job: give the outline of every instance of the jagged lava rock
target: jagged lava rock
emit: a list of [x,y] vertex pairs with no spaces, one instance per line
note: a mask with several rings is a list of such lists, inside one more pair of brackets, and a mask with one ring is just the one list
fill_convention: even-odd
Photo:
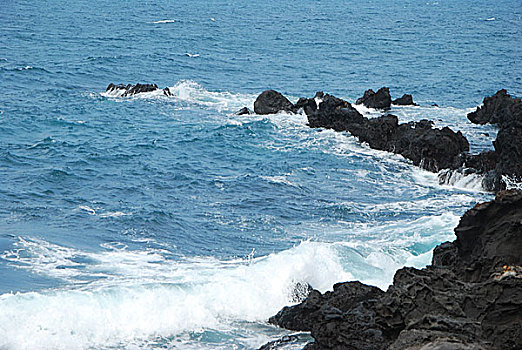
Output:
[[[307,115],[308,121],[308,125],[313,128],[318,128],[322,127],[332,129],[338,131],[349,131],[361,124],[365,122],[366,118],[361,115],[349,102],[328,94],[322,96],[320,103],[316,109],[309,107]],[[312,101],[306,101],[309,104],[315,103],[315,99],[309,99]]]
[[364,95],[356,101],[356,104],[362,104],[367,107],[371,108],[382,109],[386,109],[391,107],[392,102],[390,93],[388,87],[381,87],[376,93],[371,89],[365,91]]
[[254,104],[254,113],[263,115],[270,114],[274,114],[282,111],[287,112],[295,112],[294,105],[285,97],[280,93],[274,90],[266,90],[258,96]]
[[487,123],[498,124],[500,129],[497,135],[497,139],[493,143],[495,150],[480,154],[480,155],[463,157],[461,165],[457,162],[453,167],[456,168],[470,166],[475,168],[480,173],[486,173],[483,183],[483,187],[489,190],[498,191],[507,188],[505,176],[515,181],[522,181],[522,103],[520,98],[512,98],[504,89],[498,91],[495,95],[484,98],[483,106],[478,107],[476,111],[468,114],[468,119],[474,123],[483,124]]
[[[434,252],[433,265],[452,269],[462,280],[470,282],[478,282],[486,280],[495,273],[502,270],[504,266],[522,266],[522,191],[506,191],[499,193],[494,201],[478,204],[463,215],[455,231],[457,238],[453,243],[446,243],[436,248]],[[448,264],[445,260],[448,253],[442,254],[442,250],[449,251],[454,248],[453,256]]]
[[[361,142],[366,142],[372,148],[400,154],[413,161],[413,163],[431,171],[438,171],[442,169],[451,167],[454,163],[454,159],[460,154],[469,150],[469,143],[460,131],[456,133],[446,127],[442,129],[434,129],[431,122],[424,120],[400,124],[397,117],[393,115],[387,115],[376,118],[369,119],[363,116],[348,102],[327,94],[322,99],[317,109],[309,108],[307,114],[309,126],[314,128],[321,127],[329,128],[338,131],[348,131],[354,136],[358,137]],[[301,102],[311,104],[315,100]]]
[[488,123],[501,125],[504,124],[514,122],[522,123],[522,102],[520,98],[514,98],[509,95],[505,89],[503,89],[498,91],[495,95],[489,97],[485,97],[483,101],[483,106],[477,107],[476,111],[469,113],[466,117],[472,122],[478,124],[484,124]]

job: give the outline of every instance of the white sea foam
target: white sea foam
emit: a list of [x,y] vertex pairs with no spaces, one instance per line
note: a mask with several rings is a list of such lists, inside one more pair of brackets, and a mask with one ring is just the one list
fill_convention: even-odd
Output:
[[439,184],[442,185],[450,186],[454,188],[475,191],[484,191],[482,184],[484,177],[483,175],[473,173],[469,174],[464,174],[457,170],[443,169],[438,174]]
[[[197,83],[189,80],[182,80],[172,86],[168,87],[172,96],[166,96],[161,89],[150,92],[146,92],[127,97],[124,99],[170,99],[181,103],[185,103],[197,105],[204,107],[215,109],[219,111],[235,111],[245,106],[252,108],[256,95],[240,94],[235,94],[228,92],[215,92],[207,90]],[[121,98],[125,90],[115,90],[101,93],[102,96],[113,98]],[[189,56],[193,58],[198,56]]]
[[[37,273],[63,279],[69,282],[103,276],[104,278],[79,287],[41,292],[6,294],[0,296],[0,348],[19,349],[57,349],[84,348],[134,343],[158,336],[167,337],[184,331],[205,328],[228,330],[232,321],[263,321],[290,302],[292,287],[298,281],[306,282],[323,291],[330,288],[335,282],[352,278],[342,268],[330,244],[305,242],[292,249],[260,258],[240,259],[229,261],[220,261],[214,258],[197,258],[174,261],[166,259],[160,251],[129,252],[123,247],[98,253],[89,253],[44,242],[20,239],[17,248],[1,257],[9,262]],[[77,259],[91,262],[80,267]]]
[[119,217],[123,216],[132,215],[129,213],[122,212],[120,211],[108,212],[104,212],[99,208],[94,209],[86,205],[79,205],[78,208],[84,212],[88,213],[90,215],[96,215],[102,218],[115,217]]
[[270,182],[284,184],[291,186],[296,186],[295,184],[288,180],[287,176],[292,175],[290,174],[284,174],[286,175],[267,176],[262,176],[260,177]]
[[505,183],[506,187],[506,189],[510,190],[511,189],[515,189],[522,190],[522,181],[519,179],[514,178],[514,177],[503,175],[502,177],[502,181]]
[[[428,248],[433,246],[440,242],[454,239],[453,228],[458,224],[459,216],[448,211],[440,215],[432,216],[424,216],[412,221],[399,220],[390,224],[373,225],[363,224],[356,225],[352,230],[353,239],[335,243],[338,248],[341,262],[347,271],[357,279],[369,284],[385,289],[391,284],[393,276],[396,270],[404,266],[423,267],[429,264],[432,256],[432,250]],[[342,247],[352,249],[344,251]],[[362,240],[356,237],[365,237]]]
[[173,19],[167,19],[165,20],[160,20],[152,22],[154,24],[158,24],[173,23],[177,21]]

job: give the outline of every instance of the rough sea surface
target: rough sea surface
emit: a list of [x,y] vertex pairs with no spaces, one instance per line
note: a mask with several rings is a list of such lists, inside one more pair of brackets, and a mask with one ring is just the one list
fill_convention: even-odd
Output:
[[[437,175],[420,170],[401,156],[369,149],[348,134],[308,128],[304,115],[235,116],[234,112],[245,105],[252,109],[256,95],[268,88],[278,89],[293,101],[321,90],[353,101],[367,89],[389,86],[395,98],[410,92],[420,107],[392,107],[400,121],[431,119],[440,127],[447,125],[466,134],[475,153],[492,147],[496,127],[472,125],[465,117],[487,96],[504,87],[513,95],[522,96],[522,6],[520,1],[287,1],[283,3],[256,1],[44,1],[3,1],[0,8],[0,349],[254,349],[287,333],[266,323],[267,318],[291,302],[294,283],[305,282],[324,292],[336,282],[357,279],[386,289],[396,269],[405,265],[421,267],[429,263],[434,245],[453,238],[453,229],[466,208],[492,197],[480,189],[480,177],[458,178],[453,185],[439,186]],[[105,95],[105,87],[110,83],[155,83],[170,87],[173,97],[154,92],[126,98]],[[380,112],[358,107],[363,113],[378,116]]]

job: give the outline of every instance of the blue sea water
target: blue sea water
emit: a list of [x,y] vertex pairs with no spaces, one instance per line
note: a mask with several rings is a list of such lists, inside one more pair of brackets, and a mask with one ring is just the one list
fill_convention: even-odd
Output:
[[[522,97],[522,6],[520,1],[284,1],[109,1],[2,1],[0,9],[0,349],[254,349],[287,333],[266,323],[267,318],[292,301],[293,285],[303,281],[324,292],[336,282],[354,279],[387,288],[397,267],[428,265],[434,245],[453,238],[453,230],[463,212],[476,203],[492,197],[480,189],[480,177],[460,178],[451,185],[439,185],[437,175],[419,169],[400,156],[370,149],[348,134],[307,128],[305,115],[236,116],[234,112],[244,106],[252,107],[256,96],[266,88],[278,89],[294,101],[322,90],[353,101],[367,89],[389,86],[394,97],[411,92],[420,107],[392,107],[402,122],[427,118],[466,134],[475,153],[492,147],[496,128],[469,124],[465,115],[500,88]],[[104,93],[108,83],[150,83],[171,87],[172,98],[155,92],[124,98]],[[365,115],[378,116],[380,112],[357,106]]]

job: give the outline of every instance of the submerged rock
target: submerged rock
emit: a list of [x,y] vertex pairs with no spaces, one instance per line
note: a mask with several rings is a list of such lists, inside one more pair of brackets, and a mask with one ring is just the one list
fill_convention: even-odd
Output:
[[299,341],[299,337],[296,335],[286,335],[278,339],[270,342],[262,346],[259,350],[273,350],[281,348],[289,344],[297,343]]
[[434,251],[432,265],[424,269],[404,268],[397,271],[392,284],[386,292],[359,282],[348,282],[336,284],[333,291],[323,294],[314,290],[305,301],[300,304],[282,309],[278,314],[270,319],[271,323],[290,329],[310,331],[315,341],[305,346],[306,350],[353,349],[393,350],[406,349],[484,349],[513,350],[522,348],[522,233],[522,191],[503,191],[493,201],[477,205],[465,213],[455,231],[457,240],[439,245]]
[[411,105],[416,106],[417,104],[413,102],[413,98],[411,94],[404,94],[403,96],[399,98],[392,101],[392,104],[397,105]]
[[259,95],[254,103],[254,110],[256,114],[266,115],[267,114],[274,114],[282,111],[287,112],[295,112],[295,108],[293,104],[285,97],[280,93],[274,90],[267,90]]
[[381,87],[376,93],[371,89],[365,91],[364,95],[356,101],[356,104],[362,104],[367,107],[371,108],[382,109],[386,109],[391,107],[392,102],[390,93],[388,87]]

